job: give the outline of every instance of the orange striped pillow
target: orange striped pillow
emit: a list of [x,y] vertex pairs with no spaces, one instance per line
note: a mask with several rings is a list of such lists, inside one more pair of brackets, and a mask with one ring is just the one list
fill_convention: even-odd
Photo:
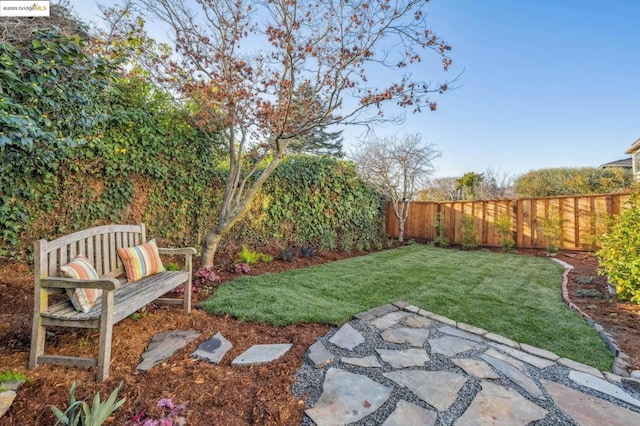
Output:
[[[63,273],[67,278],[87,280],[95,280],[99,279],[98,274],[87,258],[80,254],[68,263],[60,268]],[[77,310],[85,313],[89,311],[102,294],[102,289],[75,288],[76,289],[67,289],[66,291],[73,305]]]
[[123,262],[125,269],[128,281],[131,282],[141,279],[143,277],[166,271],[160,258],[155,240],[151,240],[148,242],[138,246],[126,248],[118,248],[118,253]]

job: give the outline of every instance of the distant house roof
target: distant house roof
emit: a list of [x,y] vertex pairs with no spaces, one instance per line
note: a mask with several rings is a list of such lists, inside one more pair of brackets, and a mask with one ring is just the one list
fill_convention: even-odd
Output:
[[632,158],[626,158],[624,159],[623,159],[607,163],[600,165],[600,168],[616,167],[623,168],[631,170],[633,166],[632,162]]
[[628,154],[632,154],[637,151],[640,150],[640,139],[638,139],[635,143],[634,142],[630,148],[624,153]]

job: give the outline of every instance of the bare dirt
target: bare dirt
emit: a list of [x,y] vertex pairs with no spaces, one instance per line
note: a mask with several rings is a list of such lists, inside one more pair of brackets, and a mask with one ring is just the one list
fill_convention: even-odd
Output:
[[[95,368],[72,368],[45,365],[33,370],[27,370],[31,329],[33,298],[33,275],[29,266],[0,258],[0,371],[15,371],[26,373],[30,380],[21,387],[11,409],[0,421],[0,425],[31,425],[54,424],[50,404],[63,409],[68,405],[69,390],[74,380],[78,381],[77,398],[91,398],[98,391],[104,400],[122,380],[123,386],[119,396],[128,400],[109,420],[110,424],[124,424],[141,411],[157,419],[161,413],[154,405],[162,398],[171,398],[175,404],[186,402],[186,424],[265,425],[299,425],[306,405],[293,394],[291,388],[309,346],[330,329],[323,324],[301,324],[284,327],[276,327],[258,323],[241,322],[227,316],[212,316],[195,308],[189,316],[183,315],[180,307],[161,307],[150,305],[138,320],[128,318],[114,327],[111,374],[107,382],[95,383]],[[605,279],[596,274],[597,262],[591,254],[562,252],[557,257],[576,267],[569,275],[569,289],[571,300],[613,335],[621,349],[630,356],[633,369],[640,369],[640,306],[622,302],[608,295]],[[201,336],[164,363],[140,374],[134,369],[152,336],[161,331],[190,329],[202,332]],[[47,340],[47,350],[52,353],[96,356],[98,334],[92,330],[57,329]],[[281,359],[269,364],[245,368],[231,367],[230,361],[254,344],[293,342],[293,348]],[[219,331],[235,346],[219,365],[212,365],[189,358],[197,345]],[[292,262],[278,260],[251,268],[251,275],[303,267],[367,253],[331,252],[311,259],[299,258]],[[216,270],[223,283],[238,276],[228,271],[229,260]],[[602,297],[581,297],[575,292],[587,289],[598,290]],[[194,303],[207,299],[211,293],[201,292],[194,294]],[[522,255],[544,256],[545,252],[523,251]]]

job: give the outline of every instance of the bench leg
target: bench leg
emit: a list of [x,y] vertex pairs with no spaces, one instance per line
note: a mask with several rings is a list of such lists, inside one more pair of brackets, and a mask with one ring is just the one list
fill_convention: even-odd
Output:
[[102,310],[100,324],[100,332],[99,347],[97,363],[97,381],[100,382],[107,379],[109,376],[110,371],[111,349],[113,330],[112,320],[114,307],[114,296],[112,291],[104,291],[102,298]]
[[192,258],[191,254],[187,254],[185,260],[185,264],[188,275],[188,279],[184,286],[184,298],[183,305],[185,314],[189,314],[191,309],[192,280],[193,271],[192,270]]
[[41,320],[39,314],[34,315],[31,342],[31,346],[29,364],[29,368],[34,368],[38,366],[38,360],[40,356],[44,354],[44,350],[46,333],[46,328],[41,325]]
[[29,368],[34,368],[38,366],[38,360],[41,355],[44,355],[45,340],[46,334],[46,328],[42,324],[42,320],[40,315],[44,307],[48,306],[48,292],[40,290],[39,286],[36,286],[34,297],[34,310],[32,330],[31,341],[31,346],[29,364]]

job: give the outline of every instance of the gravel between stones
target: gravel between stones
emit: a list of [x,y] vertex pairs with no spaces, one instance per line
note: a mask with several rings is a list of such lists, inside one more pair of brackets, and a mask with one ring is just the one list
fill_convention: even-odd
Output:
[[[357,374],[362,374],[386,386],[392,387],[393,391],[390,397],[380,409],[352,425],[381,425],[394,410],[399,400],[404,400],[423,408],[435,410],[406,388],[400,386],[383,376],[382,373],[398,370],[383,362],[374,349],[389,349],[402,350],[411,348],[408,344],[395,344],[384,341],[380,336],[380,331],[368,322],[354,319],[349,324],[364,336],[365,342],[350,351],[342,349],[330,343],[329,339],[339,328],[334,329],[319,339],[327,349],[335,355],[336,359],[322,368],[315,368],[307,357],[297,374],[293,389],[294,394],[305,400],[307,407],[312,407],[321,396],[325,372],[332,366]],[[499,379],[491,382],[517,390],[523,397],[548,411],[546,418],[531,424],[543,426],[578,425],[558,408],[539,381],[542,377],[581,391],[586,394],[614,403],[636,412],[640,410],[615,398],[575,384],[568,376],[570,369],[556,364],[542,370],[526,364],[529,374],[544,393],[546,400],[542,401],[534,398],[507,379]],[[437,425],[452,425],[467,409],[481,388],[480,380],[467,374],[451,362],[451,358],[467,358],[480,360],[480,357],[489,346],[482,349],[472,350],[450,357],[439,354],[430,354],[430,360],[422,367],[411,367],[416,370],[437,371],[445,371],[465,375],[469,379],[460,391],[457,399],[446,411],[438,412]],[[341,357],[362,357],[371,355],[377,356],[383,368],[364,368],[340,362]],[[445,325],[434,320],[427,328],[431,330],[429,340],[447,335],[437,330]],[[315,424],[306,414],[302,424],[311,426]],[[640,400],[640,394],[624,388],[628,394]],[[401,322],[390,328],[404,327]],[[430,353],[428,340],[424,346]]]

